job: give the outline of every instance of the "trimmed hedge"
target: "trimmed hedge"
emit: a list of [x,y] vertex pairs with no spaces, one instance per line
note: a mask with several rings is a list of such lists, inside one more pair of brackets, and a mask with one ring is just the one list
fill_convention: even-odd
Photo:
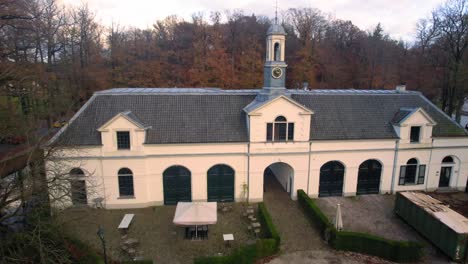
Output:
[[281,239],[279,234],[274,224],[273,223],[271,216],[266,208],[265,204],[263,203],[259,203],[258,207],[259,219],[262,229],[262,234],[264,238],[270,238],[274,240],[275,240],[275,245],[274,250],[271,255],[276,253],[279,251],[279,247],[281,242]]
[[314,225],[319,229],[323,239],[328,240],[328,235],[330,230],[335,228],[330,221],[323,213],[320,209],[306,193],[302,190],[298,190],[298,201],[301,207],[302,207],[310,222]]
[[405,241],[398,241],[386,239],[381,237],[365,233],[342,231],[335,231],[334,239],[332,241],[333,248],[340,250],[344,250],[357,252],[381,257],[382,258],[397,262],[414,262],[419,260],[421,256],[423,246],[417,242]]
[[153,261],[151,260],[138,260],[136,261],[124,261],[120,263],[122,264],[153,264]]
[[194,264],[251,264],[260,259],[269,256],[276,254],[278,252],[281,239],[273,223],[270,215],[263,203],[259,203],[258,208],[258,217],[262,227],[262,235],[264,238],[257,240],[255,244],[243,246],[233,251],[230,255],[224,256],[198,257],[194,259]]
[[423,246],[420,243],[408,241],[398,241],[386,239],[378,236],[364,233],[344,231],[338,231],[308,195],[302,190],[298,190],[298,199],[301,206],[311,222],[319,228],[324,238],[334,249],[357,252],[376,256],[396,262],[412,262],[417,261],[421,258]]

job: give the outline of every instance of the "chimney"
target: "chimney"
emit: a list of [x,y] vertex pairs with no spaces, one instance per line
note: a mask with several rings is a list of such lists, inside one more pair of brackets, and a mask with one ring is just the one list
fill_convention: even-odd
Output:
[[399,84],[401,85],[397,85],[395,90],[398,92],[401,92],[406,91],[406,84]]
[[303,90],[307,91],[308,89],[308,82],[303,82]]

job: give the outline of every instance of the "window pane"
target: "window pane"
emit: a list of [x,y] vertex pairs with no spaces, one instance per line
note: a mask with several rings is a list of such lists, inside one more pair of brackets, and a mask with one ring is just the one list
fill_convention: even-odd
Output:
[[416,183],[416,179],[417,165],[407,165],[405,179],[405,184],[410,183],[410,184],[413,183],[413,184]]
[[288,123],[288,140],[294,140],[294,123]]
[[118,149],[130,149],[130,136],[128,131],[124,132],[117,132],[117,143]]
[[267,141],[272,141],[273,127],[272,123],[267,123]]
[[419,142],[420,138],[420,127],[411,127],[410,140],[410,142]]
[[406,167],[407,166],[401,166],[400,173],[399,181],[399,185],[404,185],[405,183]]
[[424,184],[425,175],[426,165],[420,165],[419,168],[418,182],[416,183],[420,184]]
[[287,121],[285,117],[283,116],[279,116],[274,120],[278,122],[283,122]]
[[274,140],[277,141],[285,141],[286,139],[286,123],[275,123],[274,132]]
[[119,192],[120,196],[132,196],[134,195],[133,184],[133,176],[118,176],[119,186]]

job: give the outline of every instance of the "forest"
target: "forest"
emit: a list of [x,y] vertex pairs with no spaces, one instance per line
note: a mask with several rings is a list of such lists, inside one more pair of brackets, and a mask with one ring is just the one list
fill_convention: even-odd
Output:
[[[274,19],[244,10],[226,10],[208,13],[194,13],[189,22],[175,15],[159,20],[145,30],[116,24],[105,26],[97,22],[96,12],[83,3],[80,7],[62,6],[57,0],[0,0],[0,135],[4,136],[29,130],[45,122],[50,127],[54,121],[70,117],[95,91],[117,87],[218,87],[229,89],[262,88],[266,30]],[[306,81],[310,89],[394,89],[395,85],[406,83],[407,89],[420,91],[448,114],[460,118],[461,108],[467,93],[468,63],[468,17],[466,0],[448,0],[417,23],[413,42],[409,43],[391,38],[379,23],[371,30],[360,29],[350,21],[340,20],[315,8],[289,8],[281,12],[280,21],[286,30],[287,88],[300,89]]]

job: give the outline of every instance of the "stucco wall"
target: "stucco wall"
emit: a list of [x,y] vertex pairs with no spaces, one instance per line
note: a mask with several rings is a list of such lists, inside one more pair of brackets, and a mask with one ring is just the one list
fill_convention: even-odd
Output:
[[[295,198],[298,189],[302,189],[314,198],[318,196],[320,177],[320,168],[329,161],[340,161],[345,167],[343,194],[349,196],[356,194],[359,166],[365,161],[371,159],[379,161],[382,165],[382,173],[380,183],[380,193],[385,193],[408,190],[433,190],[438,188],[441,162],[445,156],[452,156],[455,161],[450,187],[461,189],[465,188],[468,175],[468,138],[444,138],[432,139],[427,125],[423,130],[424,139],[419,143],[409,143],[409,125],[425,125],[427,121],[422,113],[417,113],[406,120],[400,131],[403,139],[399,141],[395,139],[379,140],[327,140],[309,141],[310,123],[312,113],[285,98],[279,98],[253,112],[249,122],[251,143],[183,144],[172,144],[152,145],[144,144],[144,130],[124,117],[118,117],[101,129],[103,146],[85,147],[63,152],[61,156],[68,164],[61,167],[65,171],[69,171],[74,167],[80,167],[86,172],[90,180],[88,202],[97,197],[104,197],[107,208],[128,208],[164,204],[163,173],[169,166],[178,165],[186,167],[191,173],[192,201],[207,201],[207,172],[213,165],[222,164],[230,166],[235,172],[235,201],[241,201],[248,197],[250,201],[263,201],[264,172],[267,167],[278,162],[288,164],[292,169],[292,174],[283,167],[274,164],[272,168],[283,186],[286,190],[289,175],[293,177],[291,198]],[[282,142],[266,142],[266,125],[280,115],[286,116],[287,121],[295,124],[294,141]],[[424,184],[406,185],[398,185],[400,166],[405,165],[410,158],[416,158],[420,164],[427,164]],[[124,167],[131,169],[133,173],[134,189],[135,197],[131,199],[121,199],[119,193],[117,171]],[[131,150],[117,150],[115,132],[121,130],[131,131]],[[248,183],[248,191],[243,187]]]

